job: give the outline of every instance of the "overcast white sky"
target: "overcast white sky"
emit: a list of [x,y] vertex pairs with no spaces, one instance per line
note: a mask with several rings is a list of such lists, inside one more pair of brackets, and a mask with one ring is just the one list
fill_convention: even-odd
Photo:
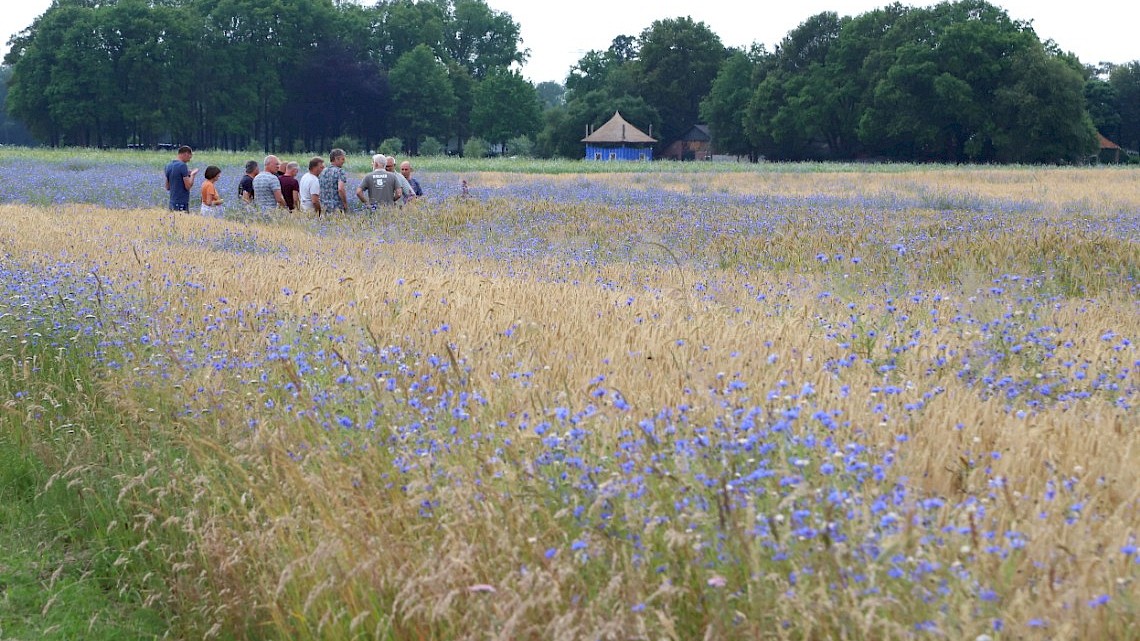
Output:
[[[758,41],[770,49],[790,31],[812,15],[826,10],[853,16],[891,3],[886,0],[485,0],[493,9],[509,13],[521,27],[524,47],[530,50],[530,59],[521,71],[532,81],[564,81],[568,71],[589,49],[606,49],[616,35],[637,35],[657,19],[687,16],[707,24],[727,46],[745,46]],[[1119,63],[1140,59],[1140,2],[1133,0],[1000,0],[996,2],[1014,19],[1031,20],[1040,39],[1054,39],[1063,50],[1075,52],[1084,63],[1110,62]],[[7,52],[7,39],[27,26],[50,6],[51,0],[3,0],[4,7],[0,15],[0,56]],[[934,2],[912,1],[903,3],[926,7]]]

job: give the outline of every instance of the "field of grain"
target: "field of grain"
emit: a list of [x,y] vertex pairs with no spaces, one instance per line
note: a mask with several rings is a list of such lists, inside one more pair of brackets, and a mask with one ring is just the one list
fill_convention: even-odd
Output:
[[[0,160],[0,307],[5,429],[70,487],[111,483],[117,528],[133,533],[114,565],[147,567],[119,581],[186,638],[393,639],[1138,639],[1140,484],[1140,170],[1096,168],[802,168],[773,165],[699,170],[662,163],[637,173],[464,172],[458,165],[419,175],[431,197],[389,213],[320,220],[232,211],[220,219],[162,211],[153,167],[46,159],[37,173],[74,177],[31,190],[20,165]],[[238,162],[222,171],[236,185]]]

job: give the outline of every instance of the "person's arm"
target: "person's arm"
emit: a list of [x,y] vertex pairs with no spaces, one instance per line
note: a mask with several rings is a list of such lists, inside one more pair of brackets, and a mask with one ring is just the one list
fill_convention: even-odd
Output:
[[285,200],[280,189],[274,189],[273,192],[275,199],[277,203],[278,207],[285,208],[286,206]]
[[292,201],[297,208],[301,207],[300,206],[300,192],[297,190],[293,190],[292,197]]
[[197,168],[189,171],[188,175],[184,176],[183,178],[184,186],[188,192],[193,185],[194,179],[198,172]]
[[322,213],[322,206],[320,198],[319,192],[313,192],[310,197],[315,212],[319,215]]
[[400,200],[403,196],[401,187],[397,185],[393,190],[393,201],[396,202]]
[[347,197],[346,188],[346,182],[343,180],[338,180],[338,195],[345,211],[349,210],[348,209]]
[[368,204],[368,200],[363,196],[364,192],[363,187],[358,186],[355,192],[357,197],[360,202],[364,204]]

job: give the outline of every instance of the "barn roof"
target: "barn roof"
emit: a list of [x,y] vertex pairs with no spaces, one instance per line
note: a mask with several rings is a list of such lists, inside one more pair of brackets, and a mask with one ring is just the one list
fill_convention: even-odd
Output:
[[620,112],[615,111],[614,116],[603,125],[582,140],[582,142],[593,143],[620,143],[624,142],[637,143],[656,143],[656,140],[630,124],[621,116]]
[[1122,148],[1121,147],[1107,138],[1103,135],[1098,132],[1098,137],[1100,149],[1118,150]]
[[678,140],[689,141],[710,141],[711,137],[708,125],[699,124],[695,124]]

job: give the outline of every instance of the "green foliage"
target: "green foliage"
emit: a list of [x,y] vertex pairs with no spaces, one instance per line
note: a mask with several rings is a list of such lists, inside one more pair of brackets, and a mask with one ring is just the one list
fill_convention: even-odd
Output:
[[552,81],[546,81],[536,84],[535,89],[542,104],[545,110],[565,104],[565,99],[566,89],[562,85]]
[[[533,137],[538,155],[579,157],[581,134],[604,102],[608,117],[619,102],[623,113],[666,145],[700,121],[710,125],[716,147],[729,153],[785,159],[882,157],[900,161],[1061,162],[1083,157],[1088,122],[1126,148],[1140,148],[1140,62],[1087,68],[1053,43],[1041,43],[1031,28],[985,0],[962,0],[915,8],[894,4],[850,18],[829,11],[814,15],[789,33],[771,53],[758,48],[729,57],[719,38],[705,24],[682,18],[655,21],[636,36],[616,35],[607,49],[586,52],[565,78],[565,87],[550,81],[525,89],[513,69],[525,62],[518,23],[481,0],[394,0],[373,4],[327,0],[197,0],[190,2],[119,0],[112,2],[57,2],[11,42],[0,97],[10,117],[0,121],[0,141],[19,144],[22,127],[37,141],[56,146],[182,143],[223,149],[326,149],[343,133],[368,146],[396,134],[414,154],[425,137],[465,140],[474,134],[497,143],[522,135]],[[1074,110],[1073,86],[1062,66],[1083,74],[1083,106]],[[1040,73],[1060,83],[1057,90],[1047,89],[1026,73]],[[1031,150],[1029,141],[1048,141]]]
[[1128,63],[1114,67],[1110,73],[1109,80],[1116,94],[1116,104],[1121,120],[1118,137],[1115,142],[1125,148],[1133,150],[1140,150],[1140,61],[1133,61]]
[[419,154],[422,156],[443,156],[445,153],[445,146],[439,139],[428,135],[419,145]]
[[446,136],[456,112],[457,99],[446,69],[437,59],[429,46],[421,44],[400,58],[389,74],[390,81],[395,88],[394,95],[395,102],[394,113],[396,131],[415,154],[418,141],[427,135]]
[[378,152],[387,155],[396,155],[402,153],[405,149],[403,141],[397,137],[389,137],[380,142],[378,149]]
[[609,48],[604,51],[593,50],[586,53],[570,71],[567,77],[565,85],[567,100],[571,101],[596,91],[603,91],[613,96],[638,95],[639,91],[638,84],[639,74],[636,63],[639,50],[639,41],[633,36],[621,35],[614,38]]
[[715,79],[708,95],[701,103],[700,113],[702,122],[709,125],[714,147],[721,153],[749,157],[755,161],[758,151],[748,137],[745,126],[748,104],[754,89],[753,78],[758,72],[758,66],[744,52],[737,52],[726,61]]
[[486,140],[476,137],[472,137],[465,142],[463,146],[463,156],[466,158],[476,159],[486,157],[490,151],[490,147]]
[[1115,89],[1107,80],[1095,77],[1091,77],[1085,81],[1083,90],[1087,109],[1096,129],[1111,139],[1118,139],[1122,122],[1117,106],[1117,97]]
[[400,57],[408,53],[421,44],[427,44],[438,55],[445,55],[445,50],[443,45],[447,19],[444,6],[435,2],[415,2],[411,0],[398,0],[393,2],[380,4],[375,9],[375,19],[377,26],[375,36],[372,41],[372,47],[386,67],[392,67]]
[[497,143],[504,143],[510,138],[533,135],[541,124],[541,108],[536,89],[517,72],[501,69],[484,78],[475,88],[470,120],[472,130],[476,135]]
[[25,126],[20,122],[12,118],[8,113],[7,104],[8,87],[12,73],[12,68],[5,66],[0,66],[0,144],[9,145],[31,146],[35,144],[35,140]]
[[1096,127],[1088,113],[1082,88],[1084,83],[1080,73],[1056,57],[1048,55],[1040,48],[1030,48],[1018,53],[1013,60],[1015,82],[996,91],[993,118],[998,128],[988,138],[993,141],[995,158],[1000,161],[1030,163],[1078,162],[1097,151]]
[[495,69],[508,67],[525,62],[526,54],[519,50],[520,26],[506,13],[492,10],[483,0],[438,0],[448,8],[449,21],[445,33],[444,46],[451,59],[464,66],[474,78],[480,80],[488,76]]
[[[94,350],[95,339],[56,336],[51,324],[11,326],[11,315],[0,323],[4,335],[34,331],[42,340],[24,341],[7,352],[7,366],[0,368],[0,396],[10,400],[0,418],[0,593],[0,632],[5,638],[63,640],[80,638],[97,640],[158,639],[169,626],[168,613],[144,604],[145,595],[162,595],[161,562],[147,557],[150,547],[142,531],[131,526],[138,515],[132,513],[134,494],[122,489],[125,480],[141,472],[134,461],[143,458],[117,410],[101,393],[95,364],[84,353]],[[38,309],[35,315],[49,319],[60,310]]]
[[640,35],[637,66],[640,96],[657,110],[661,119],[660,128],[654,136],[666,146],[698,122],[700,102],[708,93],[728,53],[718,36],[702,22],[695,22],[689,17],[656,21]]
[[517,136],[507,141],[506,145],[507,155],[514,157],[526,158],[533,157],[535,146],[534,142],[528,136]]
[[[243,149],[255,141],[262,150],[281,147],[328,148],[334,138],[345,132],[367,143],[392,134],[393,90],[441,99],[438,75],[428,69],[425,78],[395,73],[400,59],[425,45],[438,65],[463,69],[468,85],[449,71],[446,76],[460,97],[470,99],[470,78],[484,78],[490,70],[524,62],[525,53],[519,49],[519,27],[508,14],[491,10],[483,0],[398,1],[369,7],[330,0],[214,0],[195,2],[149,2],[145,0],[120,0],[106,3],[58,2],[15,39],[5,62],[12,66],[11,93],[5,96],[13,116],[24,123],[35,137],[51,145],[119,146],[127,144],[188,143],[201,147]],[[397,132],[412,144],[428,131],[443,135],[466,130],[470,101],[458,105],[443,96],[441,106],[424,117],[430,127],[404,119]]]
[[345,134],[337,137],[332,140],[330,144],[330,148],[338,148],[342,149],[347,153],[351,155],[358,155],[366,149],[359,139],[353,136]]

